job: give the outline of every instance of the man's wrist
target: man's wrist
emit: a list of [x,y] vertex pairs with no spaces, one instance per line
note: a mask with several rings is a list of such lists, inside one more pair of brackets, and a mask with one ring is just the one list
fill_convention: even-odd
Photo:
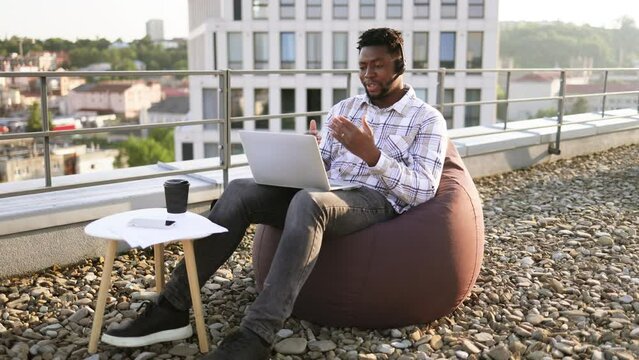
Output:
[[372,154],[368,156],[364,159],[368,166],[371,167],[375,167],[379,161],[380,157],[381,157],[381,153],[379,149],[375,148],[374,152],[370,153]]

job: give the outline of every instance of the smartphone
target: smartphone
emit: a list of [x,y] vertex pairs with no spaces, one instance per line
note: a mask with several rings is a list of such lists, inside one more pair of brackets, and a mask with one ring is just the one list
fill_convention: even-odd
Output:
[[157,219],[135,218],[128,221],[128,226],[146,228],[165,229],[169,229],[175,225],[175,221],[171,220]]

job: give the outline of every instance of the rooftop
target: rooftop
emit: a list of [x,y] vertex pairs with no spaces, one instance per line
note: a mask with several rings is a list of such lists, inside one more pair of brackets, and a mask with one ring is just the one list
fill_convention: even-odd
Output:
[[148,110],[149,113],[162,113],[183,114],[187,114],[189,110],[189,96],[187,95],[185,96],[176,96],[168,97],[164,100],[160,102],[153,104]]
[[[553,358],[632,359],[639,355],[639,226],[639,145],[634,144],[595,154],[538,165],[531,168],[476,180],[483,202],[486,230],[484,264],[471,296],[453,313],[430,324],[374,331],[351,328],[328,328],[291,318],[283,325],[296,337],[310,342],[316,339],[332,342],[336,348],[323,352],[306,350],[301,358],[381,359],[394,358],[408,359],[489,357],[493,359],[524,358],[534,359]],[[0,279],[0,306],[4,309],[0,322],[0,357],[26,357],[29,352],[48,358],[86,359],[92,309],[88,307],[93,303],[101,273],[101,258],[92,258],[68,267],[52,267],[32,275]],[[250,251],[252,235],[250,230],[239,249],[203,288],[203,301],[211,307],[204,311],[214,344],[238,325],[246,307],[255,297]],[[143,299],[151,296],[153,263],[150,251],[134,249],[117,257],[115,264],[117,279],[107,305],[106,323],[113,324],[134,316]],[[181,358],[197,355],[197,340],[195,336],[182,343],[166,343],[140,348],[124,349],[101,344],[99,357],[113,359]],[[166,250],[168,267],[174,267],[181,250],[176,244]]]

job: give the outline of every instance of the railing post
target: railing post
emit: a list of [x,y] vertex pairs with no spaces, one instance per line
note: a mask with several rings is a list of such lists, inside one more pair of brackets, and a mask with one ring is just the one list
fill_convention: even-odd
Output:
[[437,103],[436,107],[442,114],[443,116],[444,110],[444,98],[445,90],[444,92],[446,69],[444,68],[440,68],[439,70],[438,68],[437,89]]
[[606,97],[605,93],[607,92],[607,84],[609,71],[605,69],[604,74],[604,79],[603,92],[604,94],[602,100],[602,106],[601,117],[604,118],[605,114]]
[[[49,126],[48,105],[47,92],[48,94],[47,79],[44,75],[40,79],[41,101],[41,109],[42,131],[46,132],[50,131]],[[45,169],[45,187],[51,187],[52,185],[51,163],[50,150],[50,135],[45,135],[43,139],[44,143],[44,148],[43,152]]]
[[562,69],[560,79],[560,87],[558,105],[558,113],[557,126],[556,141],[554,147],[551,143],[548,150],[549,154],[559,155],[561,153],[560,148],[560,144],[561,130],[565,109],[565,103],[566,75],[566,71]]
[[350,72],[346,74],[346,88],[347,92],[346,94],[347,98],[350,97],[351,97],[352,75]]
[[229,178],[230,156],[230,131],[231,127],[230,116],[230,70],[226,69],[223,74],[220,75],[219,80],[219,86],[221,90],[221,107],[223,121],[219,126],[220,149],[219,150],[220,165],[222,166],[223,178],[223,190],[228,186]]
[[507,72],[506,86],[505,95],[505,99],[507,100],[505,104],[505,111],[504,126],[504,130],[508,129],[507,128],[508,117],[509,97],[510,84],[511,76],[511,71]]

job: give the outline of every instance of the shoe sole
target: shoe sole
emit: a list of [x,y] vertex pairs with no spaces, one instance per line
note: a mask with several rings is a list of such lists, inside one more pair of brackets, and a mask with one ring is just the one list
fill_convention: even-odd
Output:
[[153,344],[161,342],[171,341],[184,339],[193,336],[192,326],[188,325],[184,327],[162,331],[139,337],[119,337],[106,334],[102,334],[101,341],[108,344],[120,347],[139,347]]

